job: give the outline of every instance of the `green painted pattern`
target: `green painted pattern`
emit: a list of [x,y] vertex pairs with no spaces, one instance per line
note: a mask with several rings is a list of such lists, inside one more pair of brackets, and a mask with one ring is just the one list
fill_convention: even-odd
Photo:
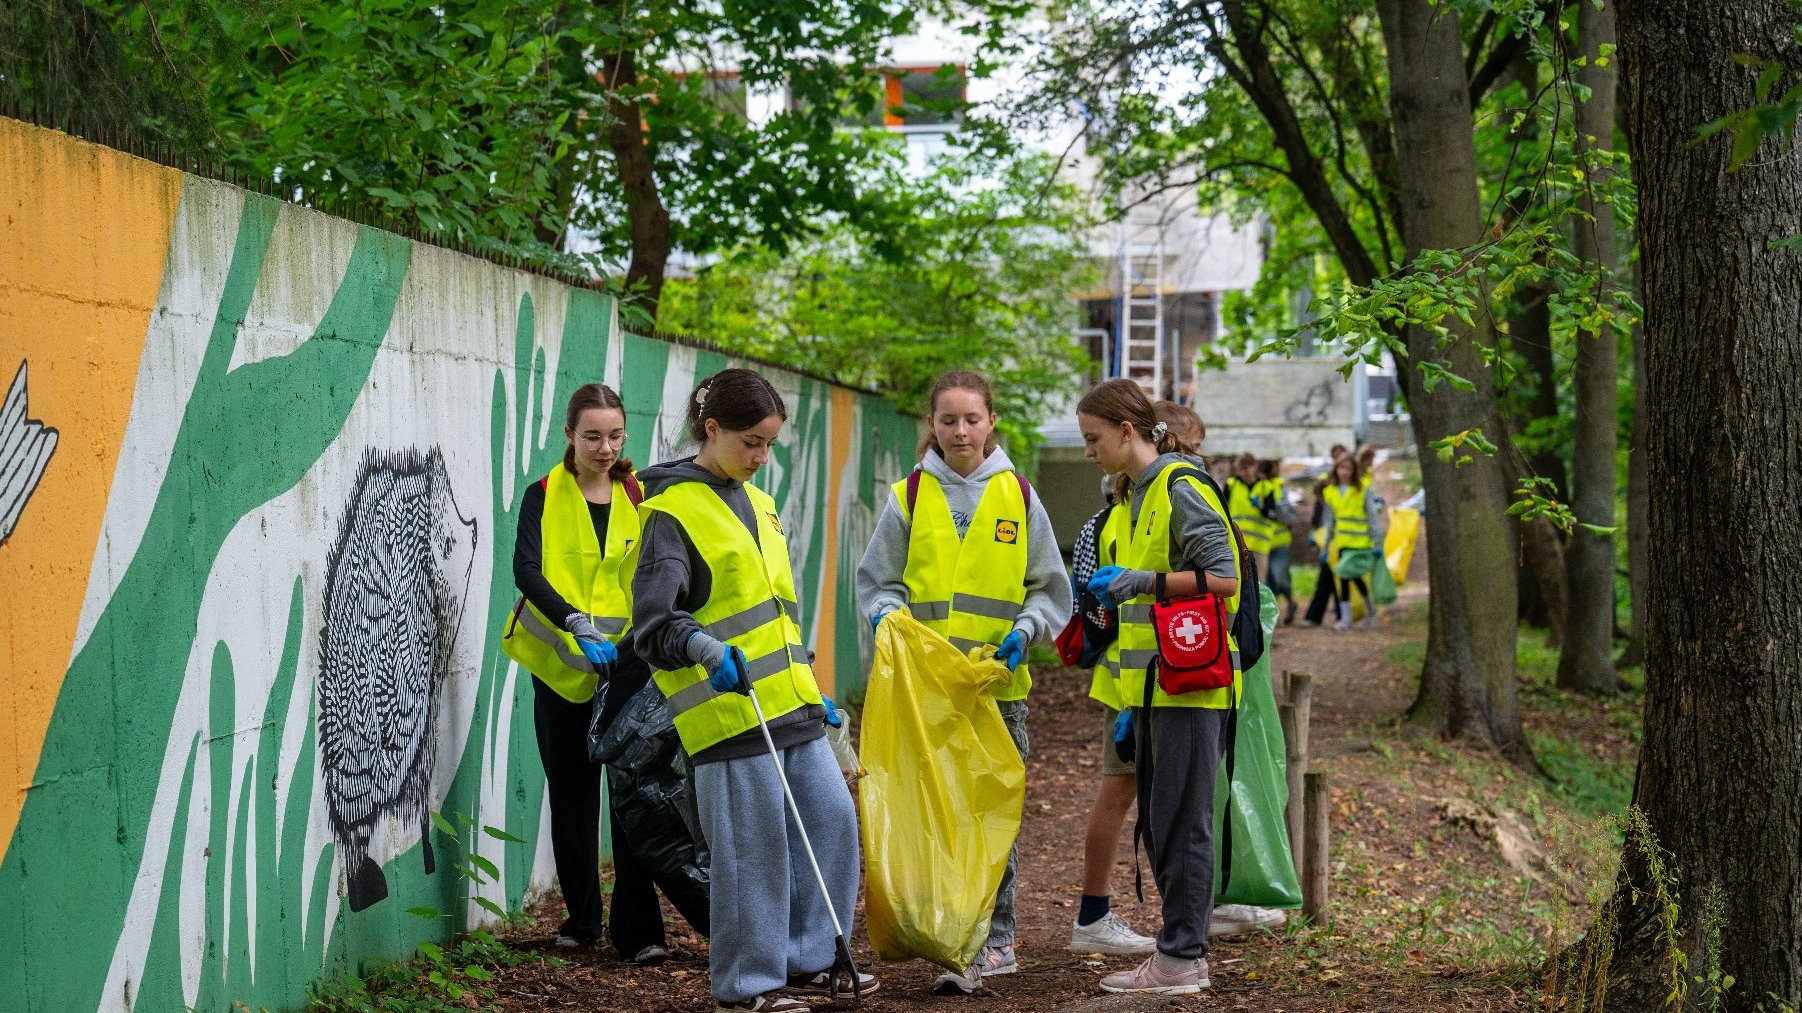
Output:
[[[10,982],[6,1001],[32,1013],[124,1006],[144,1010],[297,1009],[317,981],[467,926],[472,910],[467,883],[452,867],[472,847],[501,870],[488,895],[512,909],[547,878],[535,843],[544,794],[527,679],[499,650],[499,635],[515,597],[510,571],[517,512],[527,486],[562,457],[561,409],[575,386],[600,378],[611,350],[621,362],[621,392],[628,409],[628,453],[641,467],[654,462],[653,433],[679,430],[685,404],[665,398],[667,384],[725,368],[727,357],[612,332],[614,308],[606,297],[471,261],[446,262],[441,254],[413,292],[517,292],[517,303],[488,312],[512,331],[498,342],[471,326],[450,369],[493,372],[472,382],[490,401],[438,408],[482,446],[460,448],[490,489],[456,491],[486,542],[487,606],[464,613],[454,692],[467,727],[439,727],[441,737],[464,736],[460,757],[433,788],[436,807],[504,828],[528,843],[504,843],[478,833],[456,842],[433,830],[438,872],[426,875],[418,840],[384,862],[389,899],[350,913],[330,831],[323,824],[317,731],[318,576],[289,553],[230,558],[226,541],[255,511],[284,497],[323,506],[301,523],[303,536],[329,543],[345,489],[301,485],[311,471],[377,441],[383,416],[409,395],[372,392],[377,363],[409,358],[423,377],[447,361],[418,353],[396,313],[413,261],[414,243],[370,229],[334,222],[355,240],[326,312],[293,351],[230,366],[261,278],[273,269],[299,278],[307,265],[267,263],[280,216],[313,214],[249,194],[232,233],[200,253],[230,264],[158,487],[128,491],[153,499],[142,538],[70,664],[18,827],[0,868],[0,971]],[[875,485],[909,461],[914,427],[873,398],[857,398],[855,495],[848,511],[826,500],[833,468],[831,388],[817,381],[787,377],[791,421],[768,474],[797,546],[802,586],[816,589],[830,566],[837,575],[836,664],[841,685],[861,686],[866,635],[849,574],[884,494]],[[205,598],[235,568],[251,568],[268,598],[267,643],[202,633]],[[840,557],[829,561],[821,550],[828,525],[840,524]],[[544,322],[551,299],[560,302],[562,327],[549,334]],[[381,403],[351,426],[366,390]],[[421,906],[443,913],[434,921],[407,912]],[[810,635],[819,611],[803,602]],[[118,992],[104,992],[117,962]]]
[[[141,854],[158,771],[143,759],[161,756],[196,630],[196,617],[209,562],[244,513],[294,485],[341,430],[388,326],[412,250],[407,240],[361,228],[346,276],[313,338],[292,354],[227,369],[282,204],[253,194],[246,200],[216,321],[139,551],[65,678],[36,776],[0,874],[0,896],[56,916],[33,919],[24,939],[0,938],[0,952],[22,954],[27,972],[19,983],[27,1009],[72,1009],[96,1006],[112,952],[95,940],[119,937],[124,908]],[[256,420],[258,439],[248,440],[244,420]],[[152,950],[152,968],[169,967]]]

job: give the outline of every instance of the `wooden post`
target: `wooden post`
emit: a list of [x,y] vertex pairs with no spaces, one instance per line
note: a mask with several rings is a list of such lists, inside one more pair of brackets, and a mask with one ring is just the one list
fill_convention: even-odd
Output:
[[1301,752],[1304,758],[1311,756],[1311,720],[1312,678],[1309,673],[1296,671],[1289,674],[1289,692],[1287,698],[1295,710],[1297,731],[1300,738]]
[[1328,772],[1324,770],[1309,770],[1305,776],[1306,856],[1303,880],[1303,912],[1314,924],[1323,925],[1328,904],[1329,860],[1329,825],[1330,789]]
[[1286,777],[1288,797],[1284,815],[1297,882],[1301,883],[1304,867],[1304,824],[1303,775],[1307,766],[1304,737],[1297,725],[1295,707],[1291,702],[1279,706],[1279,715],[1286,746]]

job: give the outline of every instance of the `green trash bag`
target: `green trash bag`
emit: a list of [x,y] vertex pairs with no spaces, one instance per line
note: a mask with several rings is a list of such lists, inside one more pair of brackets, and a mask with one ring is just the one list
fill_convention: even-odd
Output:
[[1359,579],[1368,576],[1374,571],[1378,557],[1373,549],[1348,549],[1342,551],[1333,567],[1334,576],[1343,580]]
[[1369,584],[1372,601],[1378,605],[1388,605],[1394,602],[1398,596],[1395,583],[1386,561],[1379,558],[1373,568]]
[[[1286,748],[1270,677],[1270,651],[1243,676],[1243,694],[1238,715],[1231,795],[1231,875],[1224,891],[1219,886],[1223,863],[1216,861],[1215,884],[1216,902],[1275,908],[1298,909],[1302,902],[1284,816],[1287,803]],[[1222,762],[1215,791],[1215,848],[1224,847],[1222,816],[1227,803],[1226,767]],[[1275,632],[1278,612],[1274,593],[1261,585],[1260,617],[1267,643]]]

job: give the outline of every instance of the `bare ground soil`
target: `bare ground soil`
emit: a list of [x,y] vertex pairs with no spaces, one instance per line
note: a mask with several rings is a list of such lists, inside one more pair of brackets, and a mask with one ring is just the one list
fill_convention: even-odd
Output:
[[[1281,628],[1273,643],[1273,671],[1300,670],[1314,675],[1313,755],[1332,774],[1332,900],[1326,925],[1301,925],[1298,914],[1283,933],[1214,941],[1211,991],[1196,997],[1152,999],[1103,995],[1098,977],[1129,962],[1066,952],[1080,881],[1082,833],[1099,774],[1099,706],[1086,698],[1087,674],[1053,669],[1037,678],[1032,703],[1028,794],[1020,841],[1019,974],[989,980],[976,996],[945,998],[928,993],[937,969],[922,961],[879,966],[858,928],[859,965],[880,975],[882,990],[862,1004],[867,1010],[1069,1011],[1216,1009],[1268,1011],[1457,1010],[1474,1013],[1545,1008],[1535,968],[1549,947],[1570,942],[1581,930],[1613,844],[1606,823],[1566,812],[1545,780],[1510,767],[1483,750],[1413,737],[1396,720],[1411,702],[1418,663],[1408,658],[1425,634],[1425,592],[1419,572],[1376,630],[1338,634],[1325,629]],[[524,966],[501,971],[493,1007],[500,1010],[709,1011],[706,946],[673,911],[666,911],[675,958],[659,968],[629,968],[607,947],[578,953],[564,966]],[[1623,721],[1588,707],[1566,706],[1528,688],[1523,697],[1529,728],[1616,761],[1635,747]],[[1156,895],[1148,880],[1146,905],[1133,900],[1130,819],[1121,844],[1114,885],[1115,906],[1139,929],[1153,932],[1157,923]],[[549,952],[559,912],[554,904],[504,939],[517,947]],[[1502,826],[1519,828],[1512,863],[1504,854],[1505,838],[1480,817],[1500,813]],[[1467,804],[1448,816],[1447,799]]]

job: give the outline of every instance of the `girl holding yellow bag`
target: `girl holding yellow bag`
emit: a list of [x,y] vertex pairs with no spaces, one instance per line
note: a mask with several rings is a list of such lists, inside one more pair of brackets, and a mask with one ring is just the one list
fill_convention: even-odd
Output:
[[[856,573],[857,599],[877,629],[884,616],[904,608],[963,652],[991,645],[1013,676],[990,691],[1023,760],[1029,751],[1026,701],[1032,680],[1023,659],[1033,641],[1049,642],[1070,618],[1070,588],[1049,516],[993,437],[996,418],[990,384],[980,374],[959,370],[937,377],[928,396],[928,430],[917,469],[896,484]],[[1017,851],[1010,856],[998,890],[987,943],[965,975],[946,972],[934,986],[941,991],[974,991],[983,975],[1011,974],[1018,970],[1013,933]]]

